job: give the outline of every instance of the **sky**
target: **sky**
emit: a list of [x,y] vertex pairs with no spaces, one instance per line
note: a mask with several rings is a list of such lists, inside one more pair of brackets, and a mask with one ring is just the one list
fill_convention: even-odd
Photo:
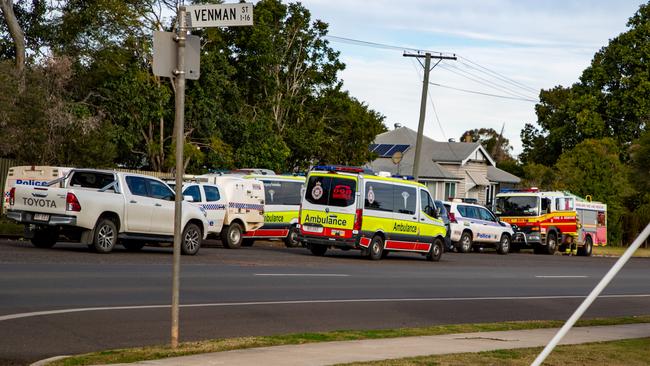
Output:
[[[457,142],[464,131],[476,128],[503,129],[516,155],[522,151],[520,133],[526,123],[536,123],[535,105],[540,89],[548,89],[559,85],[568,86],[578,81],[583,70],[588,67],[595,53],[617,35],[627,30],[626,23],[643,2],[628,0],[561,1],[455,0],[302,0],[302,4],[312,12],[312,19],[319,19],[329,24],[330,45],[340,52],[340,58],[347,68],[339,75],[350,94],[384,116],[386,126],[392,129],[396,122],[417,131],[422,90],[423,68],[415,58],[403,57],[403,49],[425,50],[457,55],[458,61],[444,60],[430,72],[430,82],[444,86],[429,85],[424,134],[436,140],[445,141],[453,137]],[[459,91],[451,88],[461,89],[513,98],[509,99]],[[349,39],[397,47],[367,46]]]

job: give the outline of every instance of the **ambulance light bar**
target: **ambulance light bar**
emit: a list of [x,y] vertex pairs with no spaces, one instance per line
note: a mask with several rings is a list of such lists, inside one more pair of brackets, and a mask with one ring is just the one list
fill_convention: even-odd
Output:
[[321,166],[316,166],[311,170],[320,171],[337,172],[358,173],[363,173],[365,169],[357,167],[341,166],[335,166],[323,165]]

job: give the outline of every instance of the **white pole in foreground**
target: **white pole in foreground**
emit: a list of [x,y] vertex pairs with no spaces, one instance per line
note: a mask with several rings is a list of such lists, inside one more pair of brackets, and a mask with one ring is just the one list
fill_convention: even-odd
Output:
[[647,239],[650,234],[650,222],[636,239],[607,273],[562,327],[533,362],[530,366],[540,366],[557,345],[589,307],[605,288],[639,247],[641,243]]
[[180,258],[182,207],[182,181],[184,174],[184,161],[183,157],[184,139],[184,107],[185,85],[185,44],[187,33],[186,22],[185,18],[186,10],[185,6],[180,6],[178,10],[178,19],[179,25],[177,39],[177,68],[174,73],[176,74],[175,119],[176,165],[175,178],[175,209],[173,255],[172,290],[171,323],[171,348],[177,348],[179,340],[179,308],[180,266]]

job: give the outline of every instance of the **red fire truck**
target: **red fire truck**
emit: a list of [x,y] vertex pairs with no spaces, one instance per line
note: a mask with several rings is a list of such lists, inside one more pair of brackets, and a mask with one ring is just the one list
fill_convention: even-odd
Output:
[[564,252],[568,249],[577,248],[577,255],[590,256],[594,245],[607,245],[607,206],[603,203],[591,201],[590,197],[584,199],[567,192],[555,191],[542,191],[534,188],[529,189],[507,191],[497,194],[495,212],[500,219],[512,225],[514,232],[512,240],[513,249],[522,248],[532,248],[536,254],[554,254],[557,250]]

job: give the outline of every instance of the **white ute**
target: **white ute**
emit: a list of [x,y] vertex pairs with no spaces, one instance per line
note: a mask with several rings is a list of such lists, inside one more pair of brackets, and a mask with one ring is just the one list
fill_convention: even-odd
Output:
[[[81,242],[101,253],[110,253],[118,241],[128,250],[137,251],[147,243],[173,242],[174,218],[174,192],[163,182],[156,178],[144,175],[92,169],[74,169],[66,176],[51,182],[46,186],[15,186],[10,191],[10,207],[6,214],[8,218],[25,225],[25,235],[36,247],[47,248],[52,247],[62,234],[67,240]],[[183,254],[193,255],[198,252],[202,240],[206,237],[208,224],[205,211],[186,202],[182,202],[182,225],[181,250]]]

